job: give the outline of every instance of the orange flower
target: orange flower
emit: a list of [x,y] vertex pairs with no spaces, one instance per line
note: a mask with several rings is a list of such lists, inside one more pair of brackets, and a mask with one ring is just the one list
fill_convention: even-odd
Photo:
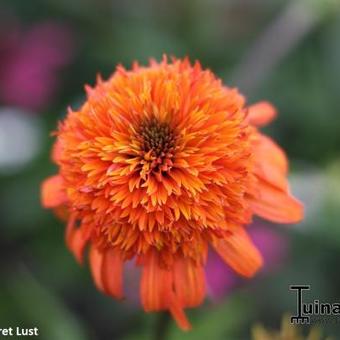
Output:
[[208,70],[203,70],[197,61],[193,66],[187,59],[168,62],[166,57],[160,64],[152,60],[147,68],[135,64],[130,72],[120,65],[108,81],[99,80],[94,88],[86,87],[87,100],[78,111],[69,110],[67,117],[59,126],[52,157],[60,171],[42,184],[42,202],[45,207],[55,209],[59,216],[67,219],[66,238],[67,246],[80,263],[85,249],[89,245],[89,262],[94,281],[99,290],[118,299],[123,298],[123,262],[133,258],[142,269],[140,296],[145,311],[169,310],[182,329],[189,329],[190,325],[184,313],[184,308],[199,306],[205,297],[205,280],[204,267],[209,245],[239,274],[250,278],[262,264],[261,256],[247,235],[245,224],[249,224],[254,214],[278,223],[294,223],[301,220],[303,213],[302,205],[290,194],[286,177],[288,164],[285,154],[271,139],[260,134],[257,128],[269,122],[276,114],[275,109],[266,101],[246,108],[244,97],[235,89],[228,88]]

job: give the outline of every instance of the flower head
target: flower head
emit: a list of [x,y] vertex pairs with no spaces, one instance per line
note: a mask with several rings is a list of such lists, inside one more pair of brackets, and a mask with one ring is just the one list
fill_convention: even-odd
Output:
[[261,256],[247,235],[245,227],[255,214],[280,223],[298,222],[302,217],[302,205],[290,195],[286,178],[287,160],[283,151],[270,139],[260,134],[256,127],[267,123],[275,114],[274,108],[266,102],[246,108],[244,97],[235,89],[228,88],[208,70],[203,70],[197,61],[193,66],[187,59],[168,62],[165,57],[161,63],[151,61],[149,67],[142,67],[135,63],[129,72],[120,65],[108,81],[99,80],[94,88],[87,87],[87,100],[78,111],[70,111],[59,127],[52,157],[59,167],[59,174],[46,180],[42,187],[42,202],[45,207],[56,209],[57,213],[67,219],[66,240],[68,247],[81,263],[85,247],[89,245],[89,261],[94,281],[100,290],[116,298],[123,298],[123,268],[126,261],[133,258],[142,269],[140,291],[142,305],[146,311],[169,310],[182,329],[190,328],[183,309],[200,305],[205,296],[205,280],[204,267],[209,246],[215,250],[231,268],[240,274],[250,278],[262,264]]

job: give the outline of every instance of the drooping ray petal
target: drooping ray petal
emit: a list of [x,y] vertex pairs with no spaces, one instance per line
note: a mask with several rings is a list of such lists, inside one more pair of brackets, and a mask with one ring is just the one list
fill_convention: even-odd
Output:
[[172,316],[176,322],[177,324],[182,330],[187,331],[191,329],[191,325],[186,316],[182,306],[181,306],[177,300],[177,299],[174,298],[172,301],[169,309]]
[[184,330],[189,330],[191,326],[184,312],[184,307],[183,302],[174,290],[173,275],[172,270],[163,268],[160,265],[159,257],[156,251],[152,251],[144,260],[141,281],[141,299],[144,310],[148,312],[152,311],[169,310],[179,327]]
[[174,287],[176,295],[182,306],[187,307],[195,307],[199,305],[203,302],[205,295],[205,276],[204,271],[202,265],[195,264],[192,260],[180,257],[175,260],[173,269],[174,281]]
[[42,183],[41,194],[42,205],[46,208],[55,208],[67,202],[67,197],[63,187],[63,180],[61,176],[59,175],[55,175],[53,176],[48,178]]
[[100,291],[105,292],[102,273],[103,259],[103,252],[101,252],[98,248],[93,245],[90,247],[89,256],[89,262],[92,276],[96,286]]
[[284,191],[261,179],[259,179],[258,196],[250,201],[251,206],[255,214],[265,219],[278,223],[297,223],[301,221],[303,217],[303,205],[288,192],[290,191]]
[[77,228],[76,225],[76,216],[75,214],[71,214],[68,221],[65,233],[65,238],[68,249],[72,252],[79,264],[83,264],[83,256],[85,248],[89,240],[83,232],[81,228]]
[[76,214],[71,214],[69,217],[66,227],[65,232],[65,240],[67,245],[70,250],[71,248],[70,246],[71,242],[72,236],[75,229],[76,219]]
[[266,125],[272,121],[276,116],[277,112],[274,106],[268,102],[264,101],[263,101],[252,105],[248,107],[248,115],[249,123],[252,125],[260,127]]
[[102,266],[102,280],[104,289],[107,294],[115,298],[119,299],[123,298],[123,260],[121,252],[116,248],[110,248],[105,251]]
[[88,242],[88,240],[80,229],[77,229],[73,231],[73,235],[71,237],[69,241],[69,247],[74,255],[78,263],[82,264],[83,262],[83,256],[85,248]]
[[223,239],[218,239],[213,245],[213,246],[217,252],[227,264],[239,274],[248,277],[252,277],[259,269],[262,265],[262,257],[258,250],[252,242],[243,227],[239,226],[234,228],[227,237]]
[[159,259],[156,251],[151,251],[146,257],[143,265],[141,281],[141,300],[145,311],[157,311],[164,310],[168,309],[171,304],[172,290],[172,275],[171,271],[165,269],[160,267]]
[[288,161],[286,156],[283,151],[273,140],[268,137],[258,133],[258,138],[254,148],[254,152],[256,161],[255,168],[254,170],[256,175],[263,180],[283,190],[288,190],[288,182],[287,178],[288,166]]

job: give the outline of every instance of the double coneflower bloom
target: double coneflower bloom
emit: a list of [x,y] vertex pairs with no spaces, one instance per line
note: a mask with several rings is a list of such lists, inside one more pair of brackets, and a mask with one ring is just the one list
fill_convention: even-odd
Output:
[[119,66],[108,81],[99,80],[94,88],[86,87],[87,100],[78,111],[69,110],[67,117],[59,126],[53,152],[53,159],[59,170],[58,174],[45,180],[42,186],[42,203],[47,208],[53,208],[59,216],[67,220],[66,237],[67,245],[78,261],[82,262],[85,248],[89,247],[89,263],[94,281],[99,290],[115,298],[123,298],[123,277],[124,263],[132,258],[141,267],[140,298],[145,311],[169,310],[181,328],[189,330],[190,326],[184,312],[185,308],[198,306],[205,298],[205,279],[204,268],[208,251],[216,251],[228,265],[241,275],[251,277],[262,265],[261,256],[248,236],[246,225],[250,223],[254,214],[277,223],[295,223],[302,219],[302,206],[290,193],[287,178],[288,163],[284,153],[271,139],[259,133],[258,128],[271,121],[276,110],[267,102],[246,106],[244,97],[235,89],[224,86],[211,71],[202,69],[199,63],[191,64],[187,59],[168,62],[165,57],[161,63],[151,61],[147,68],[134,64],[131,71]]

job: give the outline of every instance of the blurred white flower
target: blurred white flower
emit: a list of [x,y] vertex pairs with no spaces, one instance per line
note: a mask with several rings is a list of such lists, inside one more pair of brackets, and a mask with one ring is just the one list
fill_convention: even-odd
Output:
[[0,174],[8,174],[22,170],[27,165],[36,157],[40,150],[41,146],[42,133],[41,128],[41,120],[37,117],[30,115],[20,109],[9,107],[2,107],[0,110]]
[[324,171],[315,168],[313,169],[305,169],[302,171],[294,173],[290,178],[290,182],[292,186],[294,194],[303,202],[305,209],[305,219],[296,227],[305,229],[304,226],[309,230],[311,226],[317,225],[316,221],[323,215],[324,206],[326,199],[329,194],[328,185],[328,178]]

